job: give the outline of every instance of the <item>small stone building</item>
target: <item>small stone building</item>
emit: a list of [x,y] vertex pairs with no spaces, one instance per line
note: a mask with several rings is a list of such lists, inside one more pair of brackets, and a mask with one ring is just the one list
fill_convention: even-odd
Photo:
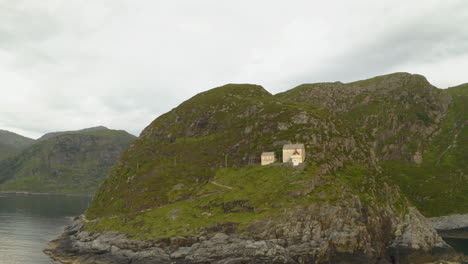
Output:
[[285,163],[292,162],[294,166],[296,166],[304,162],[306,154],[304,144],[285,144],[283,147],[283,163]]
[[267,165],[275,162],[276,161],[275,154],[274,152],[263,152],[261,155],[261,165]]

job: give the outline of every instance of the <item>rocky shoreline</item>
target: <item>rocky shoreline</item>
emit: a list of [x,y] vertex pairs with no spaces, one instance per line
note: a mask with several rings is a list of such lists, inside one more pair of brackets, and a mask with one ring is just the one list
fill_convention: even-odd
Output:
[[[84,217],[75,218],[73,224],[67,227],[60,237],[49,244],[51,248],[43,251],[56,261],[67,264],[144,264],[149,263],[172,264],[244,264],[248,263],[255,264],[267,263],[288,264],[329,263],[376,263],[380,264],[403,263],[461,263],[462,257],[455,253],[453,249],[444,242],[416,210],[406,218],[404,230],[397,231],[396,235],[381,253],[376,253],[373,248],[367,246],[359,247],[360,241],[354,235],[359,230],[351,230],[347,233],[341,230],[331,231],[325,240],[312,240],[308,238],[301,241],[293,241],[286,236],[268,239],[230,233],[228,229],[220,227],[217,232],[205,233],[192,237],[183,237],[179,236],[155,241],[142,241],[129,239],[123,234],[115,232],[109,232],[104,234],[90,233],[84,229]],[[293,228],[290,233],[298,233]],[[309,228],[302,226],[301,230]],[[381,243],[381,241],[374,241],[373,243]]]

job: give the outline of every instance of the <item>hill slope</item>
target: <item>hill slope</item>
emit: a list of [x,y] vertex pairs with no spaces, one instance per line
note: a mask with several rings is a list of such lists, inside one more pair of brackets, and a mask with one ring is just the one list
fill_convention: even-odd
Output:
[[[403,171],[400,167],[423,169],[425,162],[430,162],[430,151],[445,136],[443,128],[454,112],[457,125],[466,123],[466,118],[461,116],[456,101],[464,103],[467,99],[433,87],[422,76],[398,73],[348,84],[334,83],[303,85],[274,97],[258,85],[229,84],[197,95],[152,122],[122,156],[99,189],[83,220],[85,226],[76,228],[78,244],[85,245],[83,253],[100,243],[137,250],[128,244],[113,244],[113,236],[99,235],[108,231],[118,231],[129,237],[146,241],[141,243],[162,253],[158,257],[167,260],[182,259],[188,263],[233,258],[262,259],[267,262],[290,263],[322,263],[348,260],[352,263],[367,263],[381,260],[414,263],[421,257],[427,260],[436,259],[435,254],[449,251],[448,247],[392,182],[399,184],[412,200],[429,215],[466,210],[457,195],[446,200],[433,191],[430,199],[420,200],[409,191],[416,186],[423,188],[432,186],[430,181],[420,181],[419,175]],[[279,151],[286,142],[300,142],[306,145],[307,161],[302,169],[258,166],[261,151]],[[461,169],[461,179],[466,176],[459,162],[467,152],[459,150],[444,154],[455,167]],[[466,180],[444,185],[454,187],[455,194],[466,189]],[[436,206],[440,203],[454,202],[461,206],[449,210]],[[450,171],[443,166],[436,178],[450,175]],[[230,235],[221,239],[218,231]]]
[[135,137],[124,131],[111,130],[104,128],[70,132],[57,133],[30,146],[17,155],[4,160],[0,162],[0,190],[7,191],[22,191],[56,193],[83,193],[90,194],[94,192],[110,169],[116,162],[121,152],[132,143]]
[[0,160],[18,152],[34,143],[34,140],[14,133],[4,130],[0,130]]
[[202,93],[183,103],[176,108],[158,118],[142,132],[141,136],[122,156],[120,161],[110,174],[100,190],[89,212],[98,216],[119,212],[128,213],[165,204],[174,201],[169,192],[175,184],[184,184],[184,188],[180,190],[187,199],[201,186],[207,183],[215,174],[218,169],[226,166],[239,167],[259,162],[261,152],[267,150],[279,150],[286,141],[305,142],[312,166],[316,166],[320,172],[327,173],[342,167],[345,163],[372,166],[372,161],[367,148],[358,143],[362,138],[352,135],[346,127],[337,131],[337,121],[331,115],[315,106],[300,103],[286,102],[277,99],[259,86],[251,85],[235,85],[231,84]]

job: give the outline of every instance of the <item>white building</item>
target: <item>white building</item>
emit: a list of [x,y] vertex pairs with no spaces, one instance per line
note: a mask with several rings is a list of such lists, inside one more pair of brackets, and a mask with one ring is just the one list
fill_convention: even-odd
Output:
[[261,165],[267,165],[275,162],[276,161],[275,154],[274,152],[263,152],[261,155]]
[[292,162],[294,166],[296,166],[304,162],[306,154],[304,144],[287,144],[283,146],[283,163],[285,163]]

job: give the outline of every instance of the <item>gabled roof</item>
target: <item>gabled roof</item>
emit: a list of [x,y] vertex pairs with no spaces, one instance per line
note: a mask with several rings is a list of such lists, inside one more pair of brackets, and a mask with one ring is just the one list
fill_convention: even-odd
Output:
[[276,154],[273,152],[264,152],[260,155],[263,156],[273,156]]
[[304,144],[286,144],[283,146],[283,150],[286,149],[305,149]]

